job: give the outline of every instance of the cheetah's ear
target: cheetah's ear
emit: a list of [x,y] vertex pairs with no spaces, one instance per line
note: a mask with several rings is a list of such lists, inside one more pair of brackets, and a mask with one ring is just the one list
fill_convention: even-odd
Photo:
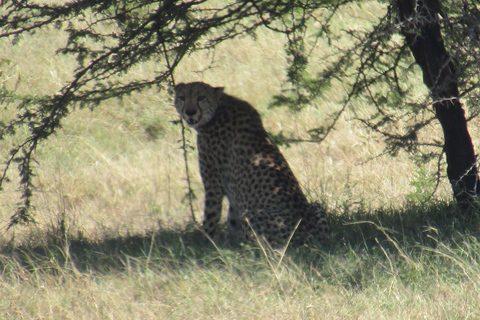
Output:
[[177,91],[186,85],[184,83],[180,83],[176,85],[175,84],[174,91]]
[[215,87],[214,89],[213,87],[215,95],[217,99],[217,100],[223,95],[224,91],[224,87]]

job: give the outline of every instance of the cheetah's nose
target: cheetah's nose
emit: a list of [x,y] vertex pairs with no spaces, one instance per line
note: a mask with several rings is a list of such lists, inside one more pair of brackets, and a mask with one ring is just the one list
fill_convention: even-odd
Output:
[[195,115],[197,112],[195,109],[187,109],[185,112],[186,115],[190,117]]

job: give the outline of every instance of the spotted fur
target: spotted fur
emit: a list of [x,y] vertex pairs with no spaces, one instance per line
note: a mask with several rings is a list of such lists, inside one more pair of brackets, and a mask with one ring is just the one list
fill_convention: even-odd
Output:
[[204,231],[213,238],[221,216],[222,200],[226,195],[229,205],[226,239],[230,243],[237,243],[252,240],[255,234],[259,237],[266,240],[274,247],[283,246],[294,233],[293,241],[307,241],[311,239],[327,238],[331,232],[330,223],[324,211],[318,203],[309,204],[287,162],[277,147],[269,137],[263,126],[258,113],[249,103],[223,93],[223,88],[215,88],[201,82],[187,83],[175,86],[175,107],[187,124],[197,130],[197,141],[200,169],[205,191]]

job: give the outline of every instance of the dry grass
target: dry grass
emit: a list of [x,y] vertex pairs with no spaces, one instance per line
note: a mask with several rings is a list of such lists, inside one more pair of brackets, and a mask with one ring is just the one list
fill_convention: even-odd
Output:
[[[344,319],[466,318],[479,316],[479,244],[475,237],[462,237],[463,244],[445,246],[441,244],[435,249],[417,244],[417,251],[404,252],[412,247],[396,242],[391,245],[382,239],[376,246],[370,246],[373,242],[366,239],[364,248],[342,248],[338,246],[328,249],[302,248],[283,257],[268,251],[266,258],[258,249],[246,248],[239,250],[218,250],[200,239],[200,234],[175,232],[171,230],[158,232],[155,237],[132,237],[94,244],[80,241],[71,241],[69,247],[16,251],[0,256],[3,269],[0,291],[3,297],[0,307],[4,319],[230,319],[323,319],[327,318]],[[395,251],[395,245],[404,247]],[[378,239],[382,232],[375,232]]]
[[[383,150],[382,141],[355,121],[352,113],[347,112],[329,138],[321,144],[301,144],[281,148],[309,197],[324,202],[337,230],[331,244],[288,253],[282,260],[271,251],[266,258],[258,249],[246,247],[236,250],[216,249],[199,234],[185,230],[190,220],[187,203],[182,202],[186,189],[184,167],[179,141],[181,129],[169,122],[178,118],[167,93],[151,90],[120,101],[111,101],[94,110],[76,110],[65,122],[62,129],[37,150],[36,226],[5,229],[19,196],[14,183],[7,185],[0,199],[1,256],[0,309],[4,319],[351,319],[476,318],[480,316],[478,241],[468,235],[478,232],[477,226],[467,226],[452,218],[453,209],[443,204],[411,208],[405,199],[418,168],[407,155],[377,157]],[[305,137],[308,129],[316,127],[334,110],[340,108],[338,101],[345,91],[341,86],[332,89],[330,98],[312,105],[297,113],[281,109],[267,109],[268,104],[284,83],[286,66],[282,38],[267,31],[259,31],[257,40],[245,37],[222,44],[213,57],[203,53],[189,56],[175,75],[177,82],[198,80],[225,87],[227,92],[250,102],[258,108],[269,131]],[[65,40],[59,31],[50,30],[24,38],[15,46],[5,45],[0,55],[3,70],[2,83],[21,92],[36,94],[53,94],[70,78],[74,61],[52,53]],[[197,220],[201,220],[203,192],[194,153],[190,153],[193,187],[197,195],[194,205]],[[436,196],[446,202],[451,200],[449,184],[443,181]],[[135,70],[137,74],[150,75],[157,66],[148,63]],[[469,124],[477,146],[480,126],[477,121]],[[7,150],[19,137],[0,142],[0,149]],[[12,117],[12,109],[1,109],[2,118]],[[194,145],[194,133],[190,131],[187,138]],[[358,222],[363,220],[375,221],[377,226]],[[359,109],[369,112],[369,105],[360,105]],[[439,127],[432,127],[432,134],[439,135]],[[16,173],[13,169],[9,176],[14,180]],[[383,225],[394,229],[385,231]]]

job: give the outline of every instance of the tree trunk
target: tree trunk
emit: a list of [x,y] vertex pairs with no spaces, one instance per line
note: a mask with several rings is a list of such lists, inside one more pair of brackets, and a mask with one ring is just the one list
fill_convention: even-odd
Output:
[[422,69],[424,82],[429,89],[434,101],[433,106],[444,133],[444,147],[447,163],[447,174],[452,187],[455,199],[466,212],[472,212],[472,208],[478,208],[479,182],[473,143],[469,134],[464,111],[460,102],[457,78],[452,60],[445,48],[438,20],[438,0],[432,0],[420,1],[416,0],[396,0],[398,8],[400,21],[402,22],[402,32],[409,47],[417,63]]

